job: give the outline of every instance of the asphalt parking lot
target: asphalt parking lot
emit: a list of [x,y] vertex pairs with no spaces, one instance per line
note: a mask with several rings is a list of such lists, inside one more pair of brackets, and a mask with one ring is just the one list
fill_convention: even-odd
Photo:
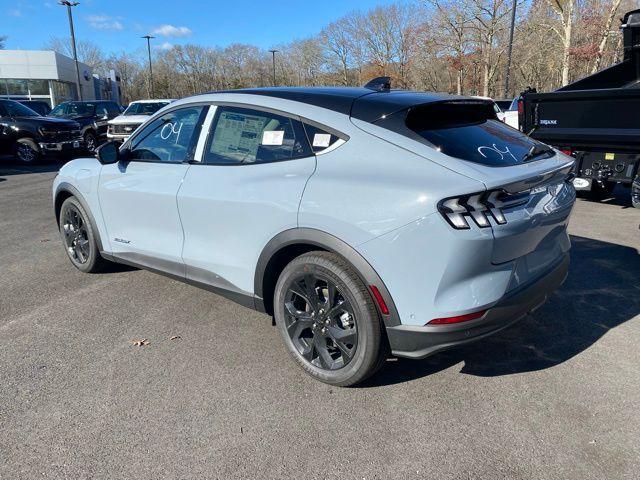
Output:
[[[86,276],[73,268],[62,249],[52,211],[50,189],[57,165],[33,167],[0,166],[0,479],[63,478],[354,478],[610,479],[637,478],[640,467],[640,368],[637,354],[640,337],[640,212],[628,206],[627,191],[621,189],[605,204],[578,200],[570,224],[573,245],[571,271],[563,287],[534,315],[492,338],[420,361],[390,360],[379,374],[360,388],[335,388],[313,381],[291,362],[270,319],[215,295],[145,271],[118,266],[105,273]],[[148,339],[148,346],[134,347],[133,340]]]

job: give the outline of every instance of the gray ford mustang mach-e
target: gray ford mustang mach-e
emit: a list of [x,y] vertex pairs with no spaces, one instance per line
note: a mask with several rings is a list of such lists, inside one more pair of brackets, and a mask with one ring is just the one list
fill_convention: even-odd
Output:
[[108,142],[96,157],[74,160],[62,168],[53,185],[55,212],[68,258],[80,270],[93,273],[108,260],[140,266],[210,290],[274,316],[285,343],[296,362],[316,379],[335,385],[354,385],[374,373],[388,354],[417,358],[494,333],[536,309],[566,277],[570,244],[566,227],[576,195],[570,180],[573,159],[498,121],[490,101],[440,94],[389,90],[383,85],[370,88],[267,88],[205,94],[179,100],[153,115],[121,147]]

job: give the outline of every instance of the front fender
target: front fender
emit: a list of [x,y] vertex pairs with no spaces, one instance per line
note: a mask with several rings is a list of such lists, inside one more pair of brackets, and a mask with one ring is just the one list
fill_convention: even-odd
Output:
[[54,194],[54,208],[56,223],[59,224],[59,219],[60,209],[64,200],[70,196],[76,197],[84,209],[88,216],[100,253],[105,251],[103,245],[101,231],[99,228],[88,202],[79,190],[68,182],[62,182],[57,185]]

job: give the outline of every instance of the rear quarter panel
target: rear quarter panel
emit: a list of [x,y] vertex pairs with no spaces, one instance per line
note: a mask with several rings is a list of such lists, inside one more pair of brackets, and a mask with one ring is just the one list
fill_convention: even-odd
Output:
[[299,226],[319,229],[330,233],[355,246],[434,213],[438,202],[448,196],[484,190],[482,183],[443,167],[413,152],[351,126],[349,141],[330,153],[318,155],[316,171],[307,184],[299,212]]

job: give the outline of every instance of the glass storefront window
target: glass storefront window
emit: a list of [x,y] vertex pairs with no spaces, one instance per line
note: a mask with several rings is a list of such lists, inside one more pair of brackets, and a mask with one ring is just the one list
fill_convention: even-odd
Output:
[[49,89],[48,80],[28,80],[28,87],[31,95],[49,95]]
[[54,97],[57,104],[67,101],[76,100],[77,98],[76,89],[76,85],[70,83],[57,81],[51,81],[54,93]]
[[7,79],[8,95],[28,95],[28,87],[27,80],[19,79]]

